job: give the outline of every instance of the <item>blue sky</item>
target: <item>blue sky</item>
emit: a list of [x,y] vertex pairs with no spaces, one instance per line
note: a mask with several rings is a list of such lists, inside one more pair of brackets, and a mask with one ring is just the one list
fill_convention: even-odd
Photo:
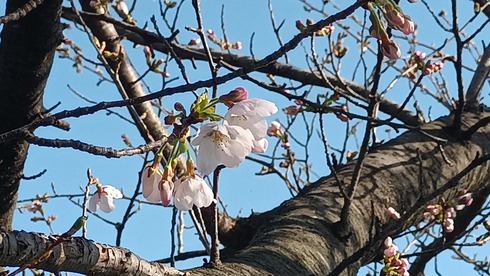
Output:
[[[47,173],[35,180],[22,182],[19,199],[23,199],[47,192],[52,194],[51,185],[55,186],[57,194],[81,194],[80,188],[87,184],[86,171],[90,167],[93,173],[104,184],[109,184],[122,189],[126,196],[132,195],[143,160],[140,156],[124,157],[120,159],[109,159],[69,149],[55,149],[31,146],[24,175],[34,175],[47,168]],[[225,6],[224,20],[227,36],[231,41],[241,41],[245,48],[234,52],[249,55],[250,38],[254,35],[253,52],[257,57],[262,57],[277,49],[278,45],[271,27],[267,0],[235,1],[217,0],[212,2],[202,1],[202,6],[205,29],[214,29],[221,38],[221,6]],[[275,176],[255,176],[262,166],[246,161],[239,168],[223,170],[220,195],[231,215],[248,216],[252,211],[261,212],[275,207],[290,196],[284,184]],[[70,109],[89,104],[69,91],[68,85],[93,101],[109,101],[119,99],[119,95],[113,86],[107,83],[97,86],[98,77],[86,70],[79,74],[73,69],[71,61],[56,58],[51,77],[46,88],[44,103],[48,109],[60,101],[61,105],[54,111]],[[169,257],[171,208],[142,204],[139,213],[130,220],[123,235],[122,246],[149,260]],[[77,139],[100,146],[119,148],[125,147],[120,137],[124,132],[136,146],[143,142],[133,125],[101,111],[93,115],[67,120],[73,127],[68,133],[51,127],[38,129],[36,135],[49,138]],[[272,1],[277,25],[286,20],[280,33],[285,42],[298,32],[293,22],[310,18],[316,21],[322,19],[318,13],[306,13],[299,1],[291,1],[285,4],[281,1]],[[403,0],[401,6],[419,27],[419,39],[429,45],[438,46],[452,34],[439,32],[422,4],[410,4]],[[81,213],[81,209],[66,199],[52,199],[45,207],[46,213],[57,215],[59,219],[52,225],[57,233],[66,231]],[[87,224],[89,238],[102,243],[114,244],[116,231],[113,227],[91,215]],[[220,87],[220,92],[225,93],[238,86],[245,86],[253,97],[258,97],[274,101],[280,109],[291,103],[240,79],[236,79]],[[190,0],[183,4],[183,11],[177,21],[177,26],[180,31],[179,41],[184,43],[197,36],[185,30],[185,26],[196,26]],[[328,141],[335,147],[341,147],[345,125],[332,116],[326,120]],[[141,1],[137,4],[135,17],[140,27],[153,15],[159,17],[157,1]],[[328,174],[323,155],[316,152],[324,152],[316,133],[311,152],[311,160],[314,170],[320,175]],[[353,67],[359,58],[358,49],[351,38],[345,38],[349,52],[342,65],[345,77],[351,76]],[[14,227],[28,231],[48,232],[47,227],[41,223],[30,223],[31,214],[16,214]],[[416,98],[424,110],[433,105],[431,113],[433,119],[448,112],[430,97],[416,92]],[[94,51],[86,41],[86,36],[75,30],[67,30],[64,34],[82,47],[84,54],[94,58]],[[439,269],[451,268],[442,275],[455,275],[457,269],[472,271],[470,266],[441,256]],[[191,82],[210,78],[206,63],[197,63],[198,69],[194,71],[189,63],[185,61]],[[126,41],[125,45],[134,65],[143,72],[145,65],[142,47],[132,50],[132,44]],[[303,44],[288,55],[296,66],[306,68],[304,48],[309,49],[309,43],[306,39]],[[185,251],[203,249],[192,228],[185,231]],[[392,99],[402,101],[408,92],[406,81],[402,81],[386,96]],[[129,201],[121,200],[116,202],[116,211],[110,214],[101,214],[106,218],[115,222],[119,221]],[[176,100],[190,106],[193,97],[179,94],[163,99],[163,106],[170,108]],[[462,18],[467,18],[472,15],[471,1],[459,1]],[[153,91],[158,91],[161,85],[159,77],[150,74],[146,81]],[[293,127],[293,132],[301,139],[305,139],[304,126],[298,124]],[[178,268],[200,265],[202,257],[191,261],[178,263]],[[455,91],[450,65],[446,63],[450,91]],[[319,38],[316,43],[318,51],[328,46],[327,38]],[[172,77],[180,75],[173,62],[168,69]],[[270,117],[285,122],[285,116],[279,113]],[[355,140],[349,139],[348,149],[356,150]],[[435,10],[441,10],[442,1],[433,1]],[[124,108],[119,108],[113,110],[130,117]],[[314,88],[315,93],[326,93],[326,89]],[[402,43],[402,55],[407,52],[408,46]],[[355,15],[360,19],[364,16],[362,11],[357,11]],[[378,132],[381,139],[386,139],[383,129]],[[193,224],[185,214],[186,227]],[[382,81],[382,86],[387,86],[391,79]],[[169,86],[183,83],[181,78]],[[164,35],[169,35],[159,21]],[[352,24],[352,20],[345,20],[344,24]],[[432,270],[428,268],[427,275],[433,275]],[[465,80],[465,88],[469,82],[468,76]],[[316,6],[322,1],[312,1]],[[482,22],[481,15],[476,22]],[[454,46],[450,44],[447,53]],[[359,134],[364,129],[360,125]],[[449,261],[456,265],[447,265]],[[359,80],[363,75],[356,75]],[[467,64],[473,66],[469,59]],[[328,13],[336,12],[327,9]],[[165,57],[157,53],[157,57]]]

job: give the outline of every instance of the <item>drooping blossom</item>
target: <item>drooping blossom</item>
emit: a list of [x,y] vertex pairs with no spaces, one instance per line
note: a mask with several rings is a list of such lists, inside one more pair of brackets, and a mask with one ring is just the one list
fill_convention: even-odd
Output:
[[233,168],[238,166],[251,152],[254,145],[254,137],[250,130],[235,125],[231,125],[224,121],[225,122],[221,125],[215,122],[204,124],[200,129],[197,135],[192,142],[192,145],[199,146],[197,157],[197,166],[202,175],[209,175],[218,165],[222,164],[227,167]]
[[212,190],[200,176],[194,174],[193,176],[187,176],[182,179],[177,180],[175,183],[174,206],[178,209],[184,211],[192,209],[194,205],[199,208],[208,206],[214,201],[213,194]]
[[104,212],[108,213],[114,210],[115,206],[114,203],[114,199],[119,199],[123,197],[121,191],[112,186],[108,185],[107,185],[97,187],[97,192],[90,198],[89,203],[88,209],[92,212],[96,212],[100,208]]
[[162,172],[158,170],[154,170],[151,166],[147,166],[143,171],[141,177],[143,195],[147,201],[154,203],[160,202],[160,198],[159,185],[162,179]]
[[410,17],[406,15],[402,15],[404,16],[404,21],[403,25],[399,26],[399,30],[405,34],[406,35],[407,35],[411,34],[415,32],[415,27],[414,23]]
[[147,201],[154,203],[162,202],[163,206],[169,206],[173,193],[174,187],[173,178],[174,174],[172,169],[168,165],[162,173],[160,169],[161,168],[153,169],[150,165],[143,170],[141,178],[142,183],[143,195]]
[[159,184],[159,188],[160,198],[161,201],[163,206],[165,206],[165,207],[169,205],[174,191],[174,184],[173,180],[174,174],[173,170],[171,167],[167,166],[164,171],[162,178],[162,179]]
[[258,141],[266,136],[268,127],[265,118],[279,111],[274,103],[262,99],[252,98],[235,103],[228,111],[224,117],[228,124],[242,127],[244,129],[248,129],[253,135],[255,140]]
[[399,47],[397,43],[393,41],[389,40],[391,41],[383,42],[381,44],[381,50],[384,56],[391,60],[395,60],[400,58],[401,56],[401,52]]

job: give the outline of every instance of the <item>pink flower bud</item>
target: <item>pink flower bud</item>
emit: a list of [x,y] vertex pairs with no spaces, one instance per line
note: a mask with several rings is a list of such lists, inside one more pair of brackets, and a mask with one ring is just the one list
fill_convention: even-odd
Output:
[[144,50],[145,57],[153,57],[154,55],[152,48],[148,46],[146,46],[145,45]]
[[454,220],[451,218],[449,218],[444,220],[443,225],[445,232],[450,233],[454,230]]
[[396,220],[400,219],[401,216],[399,212],[396,211],[393,207],[389,207],[386,213],[393,219]]
[[281,137],[283,134],[282,128],[280,123],[276,121],[273,121],[269,126],[267,130],[267,135],[275,137]]
[[233,43],[231,47],[234,49],[241,50],[242,48],[242,43],[238,41],[238,42]]
[[226,106],[231,107],[236,103],[248,99],[248,92],[245,88],[241,87],[238,87],[226,94],[219,97],[219,101],[225,104]]
[[301,20],[297,20],[295,24],[297,29],[302,32],[306,30],[307,27],[304,24]]
[[406,35],[408,35],[414,33],[415,29],[414,23],[413,22],[411,18],[405,15],[402,16],[404,16],[404,20],[403,24],[398,27],[398,29]]
[[389,41],[386,43],[382,42],[381,45],[381,50],[384,56],[391,60],[395,60],[400,58],[401,56],[401,52],[399,47],[397,43],[393,41]]
[[[346,122],[350,120],[349,116],[347,115],[339,112],[335,112],[336,117],[343,122]],[[345,112],[349,112],[348,106],[344,104],[337,108]]]
[[191,39],[188,44],[190,46],[197,46],[201,44],[201,40],[198,38],[193,38],[195,39]]
[[290,106],[289,106],[283,109],[284,113],[287,115],[297,115],[300,111],[301,113],[301,109],[298,106],[292,105]]
[[388,248],[392,246],[393,245],[393,241],[391,237],[387,237],[384,242],[385,247]]
[[398,254],[399,252],[398,247],[396,245],[392,245],[392,246],[385,249],[384,251],[384,255],[389,258],[394,256]]
[[388,3],[384,6],[386,11],[385,18],[389,25],[395,29],[399,29],[404,23],[405,19],[403,15],[398,9],[394,8],[392,4]]
[[177,111],[181,111],[185,110],[183,105],[181,105],[183,104],[179,102],[175,102],[174,105],[174,109]]

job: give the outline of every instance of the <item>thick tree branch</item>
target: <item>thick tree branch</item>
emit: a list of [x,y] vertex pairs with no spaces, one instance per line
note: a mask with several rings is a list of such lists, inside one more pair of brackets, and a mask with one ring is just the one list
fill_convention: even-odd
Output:
[[[89,275],[138,275],[142,276],[165,275],[184,275],[174,268],[169,267],[159,263],[151,263],[130,252],[129,250],[119,247],[115,247],[99,244],[83,238],[70,238],[54,248],[48,258],[41,261],[37,266],[42,269],[53,272],[64,271],[72,271]],[[13,231],[11,232],[0,232],[0,266],[18,266],[33,260],[45,251],[53,242],[52,238],[43,234],[31,233],[20,231]]]
[[466,108],[469,110],[477,110],[480,103],[480,99],[482,90],[484,85],[487,80],[490,73],[490,45],[487,45],[485,50],[481,57],[474,75],[467,91],[467,104]]

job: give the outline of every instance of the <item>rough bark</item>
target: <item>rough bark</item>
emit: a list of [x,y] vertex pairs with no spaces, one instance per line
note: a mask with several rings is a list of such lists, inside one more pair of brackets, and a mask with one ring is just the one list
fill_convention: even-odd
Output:
[[[338,186],[333,177],[325,177],[304,189],[300,195],[265,213],[256,215],[262,218],[253,220],[261,223],[249,227],[250,232],[241,237],[234,238],[246,240],[247,246],[226,258],[224,266],[212,269],[202,268],[191,270],[193,275],[355,275],[360,266],[374,259],[381,249],[380,244],[386,235],[393,235],[421,220],[420,212],[414,212],[401,223],[389,222],[385,214],[387,207],[391,206],[403,213],[420,207],[429,200],[435,201],[431,196],[452,178],[462,171],[474,160],[477,153],[481,155],[490,152],[490,126],[484,126],[467,141],[462,141],[450,127],[452,121],[452,117],[445,117],[422,127],[425,133],[448,140],[441,147],[432,139],[416,130],[408,132],[393,140],[373,150],[367,156],[361,178],[352,207],[350,222],[352,233],[348,240],[341,239],[337,236],[334,225],[338,221],[343,202]],[[482,192],[486,195],[490,186],[490,163],[486,162],[467,173],[458,186],[446,190],[446,194],[454,194],[460,189],[467,189],[476,194]],[[483,117],[489,116],[490,112],[486,111],[480,114],[465,113],[462,120],[466,129]],[[338,175],[343,183],[349,183],[355,165],[353,161],[339,170]],[[93,268],[94,262],[70,268],[74,271],[85,273]],[[3,260],[8,242],[4,239],[0,244],[0,260]],[[16,265],[20,265],[25,262],[25,251],[18,252]],[[88,250],[84,247],[80,247],[73,257]],[[108,271],[100,275],[118,275]],[[49,268],[47,264],[41,268]],[[117,268],[118,262],[113,262]],[[1,261],[0,265],[7,265]]]
[[[61,4],[60,0],[46,1],[16,21],[10,22],[4,25],[1,36],[0,53],[0,134],[25,125],[37,117],[42,115],[43,108],[42,101],[42,96],[51,67],[56,48],[61,41],[61,29],[60,22]],[[7,143],[0,144],[0,203],[0,229],[11,229],[13,213],[16,203],[18,186],[23,173],[24,162],[27,154],[28,144],[20,139],[16,139]],[[27,1],[7,1],[6,14],[11,13],[22,7]]]

